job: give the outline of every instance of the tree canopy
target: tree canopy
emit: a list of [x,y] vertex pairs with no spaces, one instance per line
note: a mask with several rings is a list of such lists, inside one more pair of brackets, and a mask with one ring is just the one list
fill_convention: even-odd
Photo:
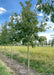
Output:
[[51,20],[54,24],[54,0],[38,0],[37,5],[36,3],[36,7],[39,12],[42,11],[45,15],[45,18],[47,22],[49,18],[46,16],[47,15],[51,15]]

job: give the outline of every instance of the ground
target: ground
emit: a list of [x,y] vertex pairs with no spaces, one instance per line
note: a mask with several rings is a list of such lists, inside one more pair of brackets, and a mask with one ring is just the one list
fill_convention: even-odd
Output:
[[[46,74],[49,75],[53,74],[54,75],[54,47],[36,47],[34,48],[30,47],[30,68],[33,70],[37,73],[37,72],[40,73]],[[11,52],[13,56],[12,57],[14,60],[17,60],[17,62],[21,63],[26,66],[27,66],[27,47],[25,46],[12,46],[12,53],[11,50],[11,46],[4,46],[6,47],[3,46],[1,47],[0,48],[1,53],[5,55],[9,58],[11,58],[11,54]],[[21,70],[21,72],[22,72],[22,71]]]
[[3,61],[0,60],[0,75],[14,75],[14,74],[11,70],[11,69],[6,66]]
[[[1,53],[0,54],[1,55],[0,58],[4,63],[7,63],[5,64],[13,70],[12,72],[16,73],[14,74],[17,75],[28,75],[27,72],[27,67],[24,65],[20,63],[13,59],[11,59],[7,57]],[[30,73],[32,74],[29,75],[36,75],[36,71],[35,73],[34,70],[30,69]],[[4,59],[5,59],[5,60],[4,61]]]

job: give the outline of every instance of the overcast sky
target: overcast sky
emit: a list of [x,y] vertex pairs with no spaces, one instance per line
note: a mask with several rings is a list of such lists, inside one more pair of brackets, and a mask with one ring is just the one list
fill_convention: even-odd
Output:
[[[0,0],[0,26],[2,22],[3,24],[5,21],[5,20],[9,21],[9,17],[11,16],[11,12],[13,11],[18,13],[19,15],[21,12],[21,5],[19,3],[20,1],[24,3],[26,0]],[[50,21],[47,22],[48,26],[52,26],[52,28],[48,30],[46,30],[46,32],[39,33],[40,36],[46,36],[48,40],[51,39],[52,39],[50,35],[53,34],[54,34],[54,31],[51,29],[54,27],[54,23],[53,23]],[[36,3],[37,0],[32,0],[33,5],[32,8],[33,10]],[[39,21],[42,19],[43,15],[43,13],[38,13],[39,15]],[[1,29],[1,25],[0,27]],[[50,19],[50,16],[49,17]]]

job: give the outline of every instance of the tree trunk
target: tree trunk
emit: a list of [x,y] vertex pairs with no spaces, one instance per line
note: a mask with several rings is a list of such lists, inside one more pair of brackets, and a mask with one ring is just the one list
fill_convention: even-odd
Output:
[[11,47],[11,64],[13,64],[13,55],[12,44]]
[[30,68],[29,65],[30,67],[29,56],[29,42],[28,45],[28,58],[27,56],[28,62],[28,75],[29,75]]

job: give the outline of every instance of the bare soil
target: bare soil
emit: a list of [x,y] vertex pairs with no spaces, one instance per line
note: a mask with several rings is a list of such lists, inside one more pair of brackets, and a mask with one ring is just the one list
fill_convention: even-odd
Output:
[[[1,53],[0,54],[0,59],[9,67],[10,67],[15,74],[16,75],[28,75],[27,69],[28,68],[24,65],[13,59],[9,58]],[[30,70],[30,74],[29,75],[39,75],[37,72],[31,69]]]

